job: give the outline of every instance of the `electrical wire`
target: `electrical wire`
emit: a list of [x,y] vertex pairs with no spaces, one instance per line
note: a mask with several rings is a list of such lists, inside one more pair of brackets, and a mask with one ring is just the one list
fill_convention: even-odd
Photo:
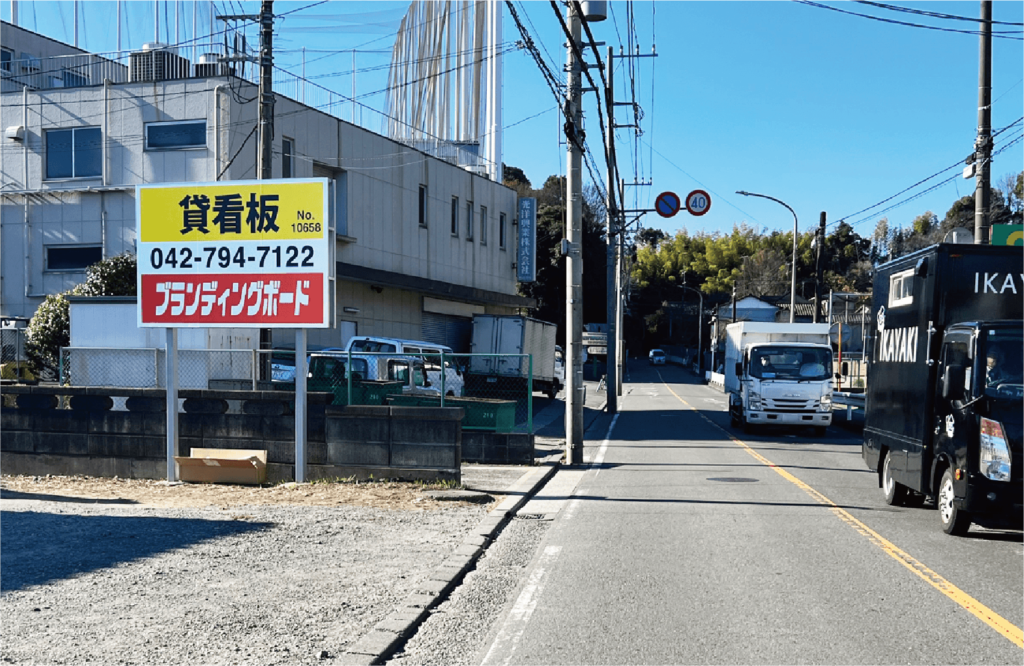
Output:
[[[979,18],[966,17],[897,6],[866,0],[855,0],[855,2],[880,8],[894,11],[944,19],[958,20],[976,23],[984,22]],[[997,26],[998,25],[1024,26],[1024,23],[1016,22],[1008,22],[992,20],[986,22]]]
[[[887,23],[925,29],[973,35],[980,35],[984,33],[979,31],[963,30],[925,25],[868,15],[841,9],[818,3],[807,0],[791,0],[794,2],[812,7],[819,8]],[[1004,34],[1004,31],[992,31],[991,35],[995,38],[1009,39],[1019,41],[1024,41],[1024,37],[1017,37],[1010,34]],[[1007,32],[1017,33],[1021,31],[1008,31]]]

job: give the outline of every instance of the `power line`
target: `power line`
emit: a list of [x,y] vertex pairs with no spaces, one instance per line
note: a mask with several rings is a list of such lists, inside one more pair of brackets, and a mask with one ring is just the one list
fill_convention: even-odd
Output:
[[[918,24],[890,19],[849,11],[810,1],[811,0],[792,0],[796,3],[837,12],[844,14],[860,17],[887,23],[925,29],[940,31],[974,35],[982,35],[980,31],[963,30]],[[1018,37],[1008,34],[1004,34],[1004,31],[993,31],[992,36],[997,38],[1008,39],[1019,41],[1024,41],[1024,37]],[[1018,33],[1022,31],[1009,31],[1014,33]]]
[[[855,2],[880,8],[895,11],[937,18],[966,21],[976,23],[984,22],[979,18],[975,17],[966,17],[903,7],[865,0],[855,0]],[[1024,23],[1016,22],[1008,22],[992,20],[985,22],[995,25],[1001,25],[1024,26]]]

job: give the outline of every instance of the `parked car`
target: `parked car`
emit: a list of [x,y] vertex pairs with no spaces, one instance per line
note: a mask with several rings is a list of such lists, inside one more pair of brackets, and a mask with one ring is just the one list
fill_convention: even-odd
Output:
[[660,349],[652,349],[649,353],[649,363],[652,365],[665,365],[666,361],[666,355],[664,351]]
[[440,387],[432,382],[428,376],[425,363],[421,358],[405,355],[374,355],[352,354],[339,350],[324,350],[310,356],[309,379],[321,381],[326,380],[339,384],[346,382],[349,378],[347,366],[351,358],[352,380],[399,381],[403,382],[403,394],[440,396]]
[[[295,352],[294,347],[282,347],[274,347],[271,353],[271,365],[272,381],[279,383],[294,383],[295,379]],[[307,365],[311,354],[324,351],[331,351],[340,350],[340,348],[323,347],[318,345],[307,345]]]
[[425,361],[427,373],[432,385],[440,391],[441,383],[441,358],[443,353],[445,370],[444,389],[446,396],[463,397],[465,384],[462,369],[459,365],[452,349],[445,345],[423,341],[367,336],[355,336],[348,341],[345,351],[380,352],[419,356]]

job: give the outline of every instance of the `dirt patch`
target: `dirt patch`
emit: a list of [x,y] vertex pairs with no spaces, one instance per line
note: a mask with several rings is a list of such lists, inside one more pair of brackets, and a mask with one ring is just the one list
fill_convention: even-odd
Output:
[[169,484],[165,481],[77,476],[25,476],[3,475],[0,481],[0,497],[5,500],[65,501],[72,502],[133,504],[157,507],[186,507],[190,508],[214,506],[226,508],[248,505],[292,505],[325,506],[348,505],[410,511],[434,510],[454,504],[432,499],[426,495],[427,491],[451,488],[444,485],[394,481],[365,481],[341,480],[296,484],[292,483],[260,486],[250,486],[215,484]]

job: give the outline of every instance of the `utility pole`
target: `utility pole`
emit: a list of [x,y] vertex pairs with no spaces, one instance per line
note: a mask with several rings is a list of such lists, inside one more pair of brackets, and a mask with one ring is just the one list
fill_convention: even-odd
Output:
[[980,48],[979,59],[978,132],[975,144],[976,176],[974,244],[989,244],[990,220],[990,198],[991,113],[992,0],[981,0]]
[[[622,218],[617,239],[616,274],[616,311],[617,355],[615,360],[616,366],[616,381],[615,392],[617,396],[621,396],[624,370],[624,366],[627,361],[624,340],[624,317],[625,297],[624,281],[625,261],[624,232],[626,227],[624,213]],[[622,202],[622,209],[625,210],[624,187],[624,180],[620,178],[618,182],[618,201]],[[615,130],[612,126],[610,131]]]
[[[273,52],[273,0],[263,0],[259,17],[260,25],[260,68],[259,91],[259,163],[258,180],[267,180],[272,178],[272,154],[274,130],[274,96],[272,90]],[[272,348],[272,329],[260,329],[259,344],[261,350],[268,350]],[[262,354],[261,371],[261,378],[268,381],[271,377],[270,354],[266,352]]]
[[575,9],[575,3],[568,3],[567,16],[571,41],[567,46],[567,77],[566,122],[567,146],[567,229],[568,251],[566,260],[567,300],[566,309],[567,373],[565,425],[566,443],[565,460],[567,464],[581,464],[583,460],[583,415],[584,397],[582,349],[582,170],[583,137],[581,102],[581,73],[584,63],[577,60],[576,56],[581,34],[581,20]]
[[608,159],[606,184],[607,194],[606,207],[607,229],[606,240],[607,246],[606,283],[606,321],[608,326],[606,356],[606,385],[607,413],[616,414],[618,407],[617,330],[617,305],[618,301],[617,276],[618,271],[616,262],[618,226],[614,195],[616,182],[615,174],[614,113],[614,69],[612,65],[613,51],[612,47],[607,47],[607,71],[606,106],[608,114],[608,129],[606,138]]
[[263,0],[260,16],[260,45],[259,114],[259,135],[260,139],[259,180],[272,179],[272,153],[274,129],[274,96],[272,90],[273,56],[273,0]]
[[815,300],[815,306],[813,316],[813,323],[818,323],[820,319],[822,293],[821,289],[823,277],[823,247],[825,242],[826,222],[826,212],[822,211],[820,214],[819,228],[817,232],[816,257]]

